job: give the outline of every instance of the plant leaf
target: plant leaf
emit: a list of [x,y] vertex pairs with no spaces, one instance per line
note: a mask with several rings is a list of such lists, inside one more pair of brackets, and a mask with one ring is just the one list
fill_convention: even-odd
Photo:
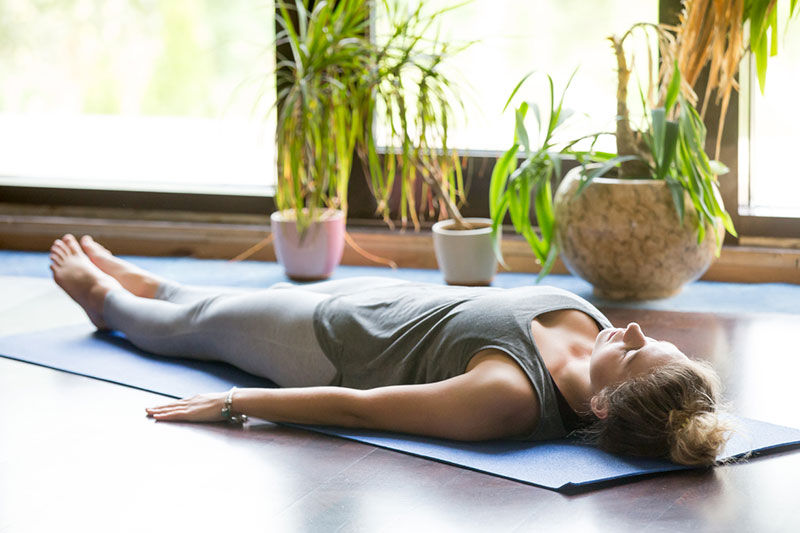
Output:
[[542,268],[537,276],[536,281],[537,284],[541,282],[543,278],[547,276],[551,271],[558,256],[559,252],[556,242],[552,242],[547,254],[546,258],[542,265]]
[[501,194],[506,185],[509,175],[515,170],[516,164],[516,158],[518,151],[518,145],[514,144],[510,149],[506,151],[500,159],[495,164],[490,181],[489,194],[489,199],[490,215],[494,222],[499,214],[500,207],[505,200],[503,200]]
[[731,170],[721,162],[717,160],[709,160],[709,166],[713,174],[718,176],[726,174]]
[[661,159],[658,164],[656,176],[657,179],[664,179],[672,167],[677,147],[679,132],[679,124],[675,121],[667,121],[666,124],[665,134],[661,151]]
[[518,141],[524,148],[526,153],[530,153],[530,143],[524,121],[525,114],[527,110],[527,105],[524,101],[520,108],[515,111],[515,134]]
[[664,107],[666,112],[669,113],[678,98],[680,92],[681,78],[681,74],[678,65],[677,58],[674,63],[673,75],[668,87],[666,95]]
[[668,177],[666,181],[673,200],[673,203],[676,209],[680,223],[683,225],[685,208],[684,203],[684,189],[678,181]]
[[588,186],[594,178],[602,176],[612,168],[617,167],[621,162],[637,159],[639,159],[638,156],[630,155],[618,156],[604,162],[598,167],[587,173],[584,173],[584,178],[581,182],[576,192],[576,195],[580,195],[587,185]]
[[507,109],[512,100],[520,88],[528,78],[537,71],[531,71],[524,76],[517,84],[512,91],[503,108],[503,113]]
[[493,247],[497,260],[504,268],[508,269],[508,267],[504,260],[502,253],[500,241],[500,237],[502,229],[502,222],[508,209],[508,200],[504,195],[501,201],[496,208],[496,216],[492,216],[492,239]]

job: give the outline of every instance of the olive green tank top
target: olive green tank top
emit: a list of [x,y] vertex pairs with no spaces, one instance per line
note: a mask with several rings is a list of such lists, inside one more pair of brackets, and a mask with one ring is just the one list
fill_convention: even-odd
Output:
[[593,318],[602,330],[612,325],[598,309],[580,297],[555,287],[535,286],[509,289],[484,287],[476,288],[405,282],[388,279],[386,284],[366,284],[364,289],[335,295],[317,305],[314,317],[315,333],[321,348],[338,370],[334,385],[363,389],[392,385],[432,383],[463,374],[471,358],[479,351],[492,348],[505,352],[520,365],[530,380],[539,398],[541,416],[537,429],[523,440],[541,440],[563,438],[567,433],[561,421],[553,382],[532,336],[531,323],[539,314],[565,309],[580,310]]

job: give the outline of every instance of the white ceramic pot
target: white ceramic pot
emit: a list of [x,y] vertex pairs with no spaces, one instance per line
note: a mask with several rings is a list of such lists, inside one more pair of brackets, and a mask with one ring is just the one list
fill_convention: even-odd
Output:
[[302,241],[298,232],[295,218],[291,212],[276,211],[271,214],[271,230],[274,236],[274,247],[277,259],[284,267],[287,276],[293,280],[302,281],[322,280],[328,278],[341,261],[344,247],[345,217],[342,211],[322,211],[320,218],[312,223]]
[[452,229],[455,222],[451,219],[438,222],[432,227],[433,234],[434,250],[439,268],[447,284],[477,286],[490,284],[496,272],[497,264],[491,237],[491,219],[483,218],[466,218],[465,221],[476,226],[476,229],[462,230]]

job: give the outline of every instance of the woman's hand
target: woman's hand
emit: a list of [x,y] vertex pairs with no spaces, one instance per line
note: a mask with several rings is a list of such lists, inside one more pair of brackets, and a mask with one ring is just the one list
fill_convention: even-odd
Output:
[[228,393],[225,392],[221,393],[215,393],[198,395],[191,398],[179,400],[172,403],[145,409],[149,416],[159,421],[176,421],[209,422],[223,421],[222,409]]

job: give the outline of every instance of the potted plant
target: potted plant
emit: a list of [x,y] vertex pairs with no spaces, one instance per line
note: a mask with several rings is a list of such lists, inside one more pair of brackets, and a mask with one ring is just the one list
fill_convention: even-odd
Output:
[[[434,247],[438,264],[447,283],[464,285],[489,285],[496,271],[496,261],[492,249],[490,219],[463,218],[458,205],[465,197],[460,161],[457,151],[448,146],[448,130],[461,103],[456,84],[441,68],[445,58],[461,49],[447,42],[425,36],[449,8],[433,12],[425,11],[422,3],[408,14],[399,11],[396,4],[384,2],[389,30],[386,35],[378,36],[376,55],[377,79],[375,86],[374,112],[367,113],[367,137],[360,154],[371,180],[370,185],[378,204],[378,211],[391,226],[390,212],[398,211],[401,224],[405,228],[409,221],[419,230],[421,215],[440,220],[432,226]],[[371,121],[378,118],[382,120],[387,135],[379,139],[374,134],[375,129]],[[379,156],[377,145],[392,147]]]
[[344,244],[348,183],[356,146],[363,138],[364,111],[369,108],[372,49],[366,34],[369,23],[367,0],[343,0],[339,2],[317,2],[311,10],[300,0],[295,2],[294,17],[283,0],[279,0],[278,23],[281,29],[276,39],[289,45],[290,55],[279,58],[277,74],[278,101],[277,144],[278,180],[275,198],[277,209],[271,216],[271,227],[275,242],[275,253],[290,278],[302,280],[327,278],[341,260]]
[[[564,263],[571,272],[592,283],[596,295],[609,299],[652,299],[670,296],[703,274],[721,247],[723,228],[736,233],[717,190],[717,175],[728,170],[710,159],[705,152],[706,129],[698,113],[681,91],[681,74],[674,57],[672,34],[659,25],[637,24],[620,39],[611,38],[618,64],[617,117],[616,139],[618,152],[633,158],[621,164],[614,175],[593,177],[580,167],[567,175],[556,194],[555,210],[558,220],[556,239]],[[631,73],[624,50],[624,41],[640,29],[651,32],[659,43],[663,74],[647,92],[640,91],[644,117],[644,125],[634,129],[627,105],[627,88]]]
[[[594,178],[578,168],[562,182],[556,198],[557,242],[568,270],[592,282],[596,294],[609,299],[649,299],[669,296],[681,290],[684,284],[700,277],[720,252],[725,231],[736,235],[730,216],[722,204],[717,177],[728,169],[706,155],[706,129],[701,117],[716,92],[722,119],[717,129],[717,157],[725,113],[738,66],[747,48],[754,52],[762,88],[766,69],[768,27],[773,30],[773,46],[777,37],[775,1],[718,3],[707,0],[684,1],[684,9],[677,27],[637,23],[622,38],[611,38],[618,65],[617,118],[617,153],[634,157],[620,166],[615,177]],[[660,67],[646,93],[639,90],[646,119],[642,127],[633,127],[627,104],[627,89],[631,72],[624,48],[625,41],[636,31],[647,31],[658,44]],[[706,64],[710,66],[702,113],[695,109],[697,98],[692,87]],[[750,42],[744,45],[744,26],[749,25]]]
[[[766,56],[766,26],[775,27],[774,2],[749,2],[745,11],[742,4],[716,3],[706,0],[687,2],[679,25],[675,28],[650,24],[636,24],[621,38],[611,38],[618,64],[617,119],[616,141],[619,157],[600,165],[588,165],[588,156],[563,180],[556,194],[552,217],[543,198],[537,200],[537,215],[540,219],[541,237],[530,242],[534,250],[549,251],[538,259],[548,268],[558,251],[569,271],[593,283],[596,294],[611,299],[651,299],[675,294],[686,282],[699,278],[719,252],[725,230],[736,233],[717,191],[717,175],[727,171],[723,164],[710,160],[705,151],[706,126],[693,104],[697,101],[691,85],[706,62],[712,66],[704,107],[716,89],[724,111],[738,62],[746,47],[741,46],[741,28],[748,22],[752,28],[750,47]],[[645,113],[643,123],[634,126],[628,108],[628,87],[631,71],[624,47],[625,41],[636,31],[648,32],[658,44],[660,66],[649,89],[639,91]],[[711,34],[721,35],[730,48],[704,39]],[[761,73],[767,63],[757,59]],[[501,157],[498,168],[506,163]],[[692,73],[688,80],[683,71]]]
[[[295,0],[296,24],[283,0],[279,0],[279,39],[290,44],[291,56],[280,58],[277,81],[279,108],[277,135],[279,177],[276,195],[277,210],[271,217],[276,254],[292,279],[316,279],[327,277],[340,260],[344,241],[348,181],[355,153],[360,158],[380,212],[391,226],[389,215],[392,195],[400,193],[399,209],[404,227],[409,218],[418,229],[418,198],[429,198],[455,219],[458,228],[471,225],[460,216],[454,197],[463,190],[458,154],[447,146],[447,132],[457,100],[453,84],[439,69],[451,49],[449,43],[421,38],[446,10],[425,14],[422,4],[410,13],[402,12],[394,2],[384,1],[389,21],[388,35],[372,40],[368,37],[370,0],[345,0],[336,3],[318,2],[310,11],[301,0]],[[381,117],[388,135],[379,137],[375,121]],[[380,155],[380,145],[396,147]]]

